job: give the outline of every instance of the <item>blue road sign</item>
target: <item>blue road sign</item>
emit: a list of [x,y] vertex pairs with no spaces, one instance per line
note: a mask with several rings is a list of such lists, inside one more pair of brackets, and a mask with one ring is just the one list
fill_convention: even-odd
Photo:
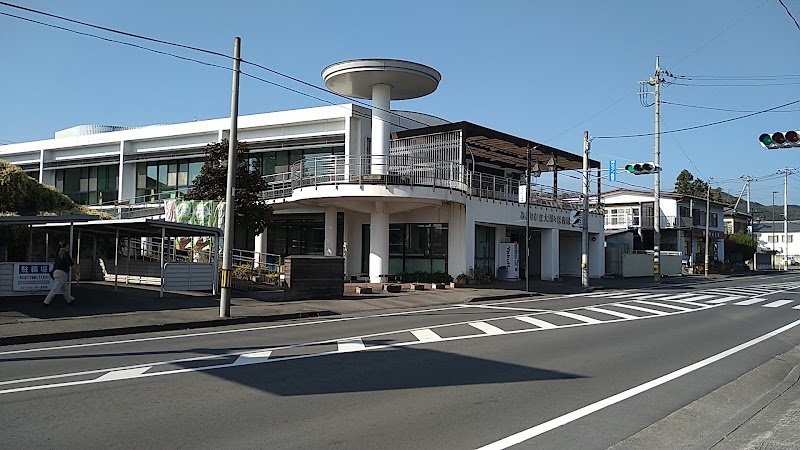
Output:
[[609,163],[609,181],[611,182],[615,182],[616,180],[617,161],[615,160],[610,160]]

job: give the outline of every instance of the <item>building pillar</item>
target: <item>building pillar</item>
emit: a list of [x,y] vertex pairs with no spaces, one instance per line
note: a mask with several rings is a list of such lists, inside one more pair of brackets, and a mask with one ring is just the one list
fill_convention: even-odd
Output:
[[541,229],[541,279],[547,281],[553,281],[560,277],[560,260],[559,233],[559,229]]
[[369,277],[371,283],[382,283],[380,275],[387,274],[388,270],[389,248],[389,216],[385,211],[383,202],[376,202],[376,210],[370,215],[370,242],[369,265]]
[[326,208],[324,214],[324,256],[337,256],[337,211],[332,208]]
[[469,242],[467,235],[466,216],[466,206],[456,203],[450,203],[449,208],[448,239],[448,271],[451,276],[456,277],[461,274],[468,274],[469,268],[474,260],[474,253],[468,250],[474,248],[474,235],[471,235]]
[[266,259],[260,254],[267,253],[268,241],[267,229],[265,228],[263,232],[255,236],[254,241],[254,266],[257,267],[261,265],[261,263],[266,262]]
[[590,234],[589,245],[589,278],[599,278],[605,275],[605,248],[604,233],[595,233]]
[[388,161],[389,149],[390,125],[390,112],[391,86],[384,84],[377,84],[372,86],[372,101],[373,107],[372,111],[371,150],[371,174],[386,174]]

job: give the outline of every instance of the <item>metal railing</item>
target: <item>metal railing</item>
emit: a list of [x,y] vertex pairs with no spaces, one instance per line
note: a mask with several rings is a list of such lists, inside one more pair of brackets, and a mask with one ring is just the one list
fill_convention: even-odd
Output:
[[[375,156],[362,156],[324,155],[304,158],[293,164],[289,172],[263,176],[270,187],[263,195],[264,199],[271,200],[290,197],[295,189],[312,186],[335,185],[395,185],[420,186],[458,190],[468,195],[480,198],[513,202],[517,201],[520,180],[516,178],[504,177],[469,170],[460,162],[424,160],[406,155],[392,155],[382,158]],[[575,191],[561,190],[555,195],[541,185],[533,185],[531,189],[531,204],[570,209],[580,209],[582,205],[582,193]],[[593,205],[595,211],[598,205]]]

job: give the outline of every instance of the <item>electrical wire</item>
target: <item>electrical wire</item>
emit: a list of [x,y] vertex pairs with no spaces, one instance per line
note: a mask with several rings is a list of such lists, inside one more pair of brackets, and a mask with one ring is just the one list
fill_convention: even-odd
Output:
[[778,0],[782,6],[783,6],[786,11],[786,12],[791,18],[794,22],[799,31],[800,29],[800,24],[798,24],[798,22],[794,17],[790,11],[786,6],[783,1],[784,0]]
[[[128,46],[166,56],[228,71],[232,71],[232,68],[196,59],[175,54],[132,43],[109,38],[64,27],[0,11],[0,15],[2,15],[68,32],[109,42]],[[331,105],[346,108],[346,106],[337,104],[330,101],[280,84],[239,70],[241,75],[293,92]],[[380,120],[400,128],[407,130],[411,128],[398,124],[393,124],[392,122],[376,116]],[[361,113],[357,111],[353,111],[354,116],[362,118],[371,118],[374,116]],[[391,113],[401,117],[405,117],[393,112]],[[420,123],[427,126],[428,125],[418,121],[414,121]]]
[[[692,166],[697,171],[698,175],[703,175],[702,171],[697,167],[693,161],[688,155],[678,141],[674,134],[670,134],[670,135],[675,143],[686,158]],[[669,129],[665,122],[663,117],[660,117],[661,124],[667,129],[667,132],[669,132]]]
[[[800,99],[781,105],[752,113],[741,116],[719,121],[709,123],[695,126],[687,127],[670,131],[660,132],[660,134],[666,134],[687,131],[717,125],[742,119],[771,111],[795,104],[800,103]],[[640,134],[636,134],[612,136],[595,136],[594,139],[615,139],[654,136],[655,136],[655,133],[642,133]]]
[[[754,110],[741,110],[720,108],[692,105],[678,103],[665,101],[662,100],[661,103],[676,106],[709,110],[728,112],[746,113],[759,112]],[[775,113],[779,113],[800,112],[800,110],[795,109],[793,110],[769,111]]]
[[[57,19],[108,32],[162,44],[200,52],[233,60],[235,57],[218,52],[188,45],[163,40],[89,23],[42,11],[0,1],[0,5],[11,7]],[[428,126],[428,124],[392,111],[379,108],[362,101],[328,90],[257,63],[240,58],[241,63],[251,65],[274,74],[304,85],[367,107],[385,112],[404,119],[412,121],[424,126]],[[139,46],[121,41],[117,41],[37,21],[9,14],[2,13],[9,16],[31,21],[42,25],[51,26],[61,29],[114,42],[121,43],[144,49],[149,48]],[[164,54],[182,58],[182,57],[163,52]],[[275,83],[267,82],[280,87],[286,87]],[[160,51],[148,49],[155,52]],[[407,129],[409,127],[400,127]]]
[[749,83],[738,83],[734,84],[730,83],[726,84],[697,84],[689,83],[671,82],[671,84],[679,86],[698,87],[754,87],[777,86],[800,85],[800,82],[792,83],[761,83],[757,84]]

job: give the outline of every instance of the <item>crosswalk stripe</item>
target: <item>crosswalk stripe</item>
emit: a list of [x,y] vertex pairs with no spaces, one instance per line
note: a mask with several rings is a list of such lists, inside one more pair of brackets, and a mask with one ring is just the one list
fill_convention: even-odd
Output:
[[[704,308],[708,307],[708,305],[700,303],[696,303],[695,301],[689,300],[678,299],[676,300],[667,300],[670,301],[671,302],[684,304],[697,307],[698,308]],[[662,299],[658,299],[661,300],[667,301],[666,300]]]
[[639,296],[637,296],[637,299],[641,300],[642,299],[655,299],[655,298],[668,296],[670,294],[663,293],[659,293],[661,294],[650,294]]
[[[587,296],[592,297],[605,297],[619,294],[619,292],[613,291],[609,292],[594,292],[587,295]],[[578,295],[583,295],[581,294],[575,294]]]
[[696,296],[685,298],[685,300],[690,301],[696,302],[713,298],[716,297],[713,295],[696,295]]
[[489,324],[485,322],[470,322],[469,325],[483,332],[488,335],[493,335],[504,334],[505,331],[493,325]]
[[687,308],[678,306],[659,303],[647,301],[639,300],[635,300],[635,302],[649,305],[667,308],[676,310],[681,311],[689,311],[694,310],[691,308]]
[[591,324],[602,323],[602,321],[592,318],[573,313],[569,312],[562,311],[554,312],[554,313],[559,315],[565,317],[577,320],[583,322]]
[[689,292],[687,293],[683,293],[674,295],[667,297],[662,298],[661,300],[671,300],[694,296],[698,294],[694,292]]
[[144,373],[148,370],[152,368],[152,366],[146,366],[112,371],[104,374],[97,378],[96,381],[104,381],[119,380],[138,377]]
[[338,352],[350,352],[359,351],[365,349],[365,346],[363,342],[360,338],[353,338],[349,339],[337,341],[338,348]]
[[600,313],[614,316],[626,319],[635,319],[639,317],[637,316],[628,314],[620,312],[610,310],[597,307],[587,307],[583,309],[594,311]]
[[244,365],[255,364],[267,361],[271,355],[272,351],[262,351],[260,352],[255,352],[242,354],[234,361],[233,365],[236,366]]
[[714,304],[725,303],[744,298],[743,296],[737,296],[730,296],[712,300],[707,301],[707,303]]
[[419,330],[412,330],[411,333],[421,342],[431,342],[438,341],[442,339],[438,334],[433,331],[429,329],[423,329]]
[[734,304],[736,305],[744,305],[744,306],[753,304],[765,301],[768,299],[755,297],[756,298],[751,298],[747,300],[741,301]]
[[627,292],[625,293],[612,295],[605,298],[623,298],[636,297],[642,295],[646,295],[649,293],[645,292]]
[[794,302],[791,300],[778,300],[761,306],[772,308],[774,308],[778,307]]
[[800,310],[800,305],[796,306],[795,306],[791,309],[796,309]]
[[668,314],[667,312],[654,310],[652,309],[641,307],[635,305],[631,305],[622,303],[615,303],[614,306],[637,310],[639,311],[651,313],[651,314],[662,315]]
[[551,323],[538,319],[528,316],[517,316],[516,319],[536,326],[543,329],[548,329],[557,328],[557,326]]

